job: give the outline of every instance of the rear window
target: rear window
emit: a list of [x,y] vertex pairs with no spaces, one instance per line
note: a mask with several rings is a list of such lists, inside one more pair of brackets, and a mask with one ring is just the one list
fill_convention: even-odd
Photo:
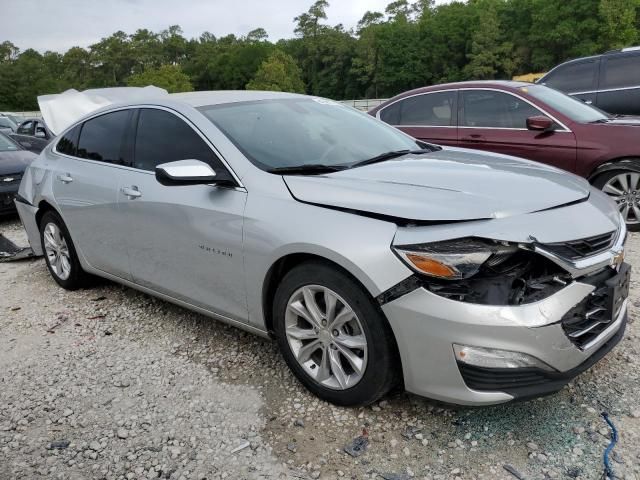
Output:
[[632,86],[640,86],[640,55],[621,55],[623,56],[611,57],[606,60],[602,82],[600,89],[607,89],[622,88]]
[[456,91],[423,94],[414,96],[399,101],[386,108],[381,112],[380,119],[392,125],[407,126],[451,126],[453,116]]
[[568,93],[573,93],[590,91],[595,90],[598,63],[595,59],[590,61],[577,62],[559,66],[550,73],[541,83],[561,91]]
[[125,160],[122,147],[123,137],[129,123],[130,114],[130,110],[122,110],[116,112],[105,114],[87,121],[83,124],[78,142],[77,155],[78,157],[110,163],[123,165],[127,163]]

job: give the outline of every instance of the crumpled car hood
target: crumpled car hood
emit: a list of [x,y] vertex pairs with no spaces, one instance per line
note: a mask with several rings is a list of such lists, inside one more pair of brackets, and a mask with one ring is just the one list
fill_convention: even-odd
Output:
[[168,95],[167,90],[152,86],[145,87],[119,87],[96,89],[81,91],[70,89],[59,94],[42,95],[37,97],[41,114],[47,126],[56,136],[68,127],[84,116],[106,106],[125,101],[142,101]]
[[586,180],[560,170],[537,163],[503,155],[453,148],[446,149],[419,156],[404,156],[399,159],[320,176],[284,176],[284,180],[294,198],[301,202],[393,218],[426,222],[438,222],[498,218],[539,211],[588,199],[590,186]]

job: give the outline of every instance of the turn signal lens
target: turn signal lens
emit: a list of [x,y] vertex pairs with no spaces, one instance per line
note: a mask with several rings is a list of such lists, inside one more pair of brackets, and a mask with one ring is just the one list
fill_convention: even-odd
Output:
[[451,279],[460,278],[460,274],[451,267],[432,258],[417,254],[411,253],[406,253],[405,258],[411,262],[419,271],[432,276]]
[[434,277],[450,280],[469,278],[476,274],[486,262],[492,268],[507,260],[517,251],[517,246],[488,240],[469,238],[462,238],[453,240],[411,245],[400,245],[392,247],[396,254],[414,270],[420,273]]
[[453,344],[454,353],[458,362],[482,368],[496,368],[500,369],[507,368],[537,368],[549,371],[555,371],[552,367],[537,358],[525,353],[505,350],[469,346]]

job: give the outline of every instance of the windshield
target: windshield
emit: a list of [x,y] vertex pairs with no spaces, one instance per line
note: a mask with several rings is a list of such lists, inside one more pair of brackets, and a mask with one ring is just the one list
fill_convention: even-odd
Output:
[[17,125],[15,124],[11,118],[3,116],[0,116],[0,128],[8,128],[15,129]]
[[333,101],[310,97],[282,99],[244,102],[199,107],[200,111],[208,118],[241,150],[250,161],[263,170],[309,165],[321,165],[332,166],[353,164],[392,151],[417,149],[416,140],[362,112]]
[[563,93],[546,86],[540,85],[534,85],[519,88],[523,93],[527,93],[533,97],[578,123],[588,123],[605,120],[610,118],[607,114],[596,108]]
[[21,149],[18,145],[6,136],[4,134],[0,133],[0,152],[12,151],[16,151]]

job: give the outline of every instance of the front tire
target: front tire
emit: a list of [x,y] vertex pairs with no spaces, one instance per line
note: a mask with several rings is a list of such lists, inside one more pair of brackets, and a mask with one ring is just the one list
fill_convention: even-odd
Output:
[[305,387],[322,399],[338,405],[353,406],[370,404],[384,395],[396,384],[399,377],[399,362],[393,334],[382,313],[368,294],[359,284],[346,274],[321,262],[309,262],[297,266],[287,273],[276,291],[273,308],[274,328],[280,349],[289,367]]
[[44,252],[47,267],[52,277],[59,285],[68,290],[74,290],[86,285],[88,280],[88,276],[83,270],[80,264],[77,253],[67,228],[62,219],[56,212],[48,211],[43,216],[40,222],[40,237]]
[[613,199],[617,205],[619,210],[625,221],[628,230],[633,231],[640,231],[640,172],[638,172],[622,168],[617,170],[606,171],[596,177],[592,184]]

